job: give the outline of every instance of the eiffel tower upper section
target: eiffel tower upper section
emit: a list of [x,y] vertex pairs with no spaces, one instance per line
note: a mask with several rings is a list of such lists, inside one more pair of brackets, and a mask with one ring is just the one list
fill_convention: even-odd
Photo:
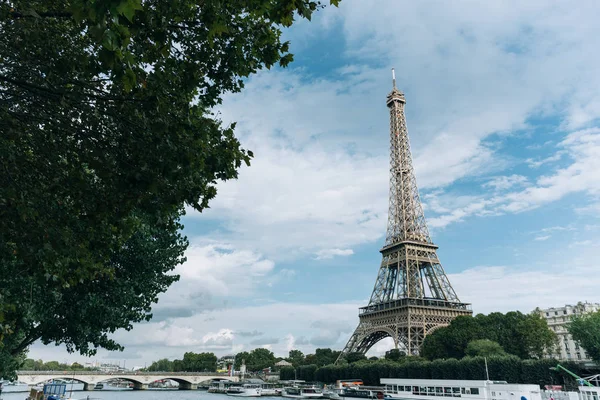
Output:
[[404,109],[406,101],[403,93],[397,89],[394,75],[392,91],[388,94],[386,103],[390,110],[390,184],[388,220],[385,247],[396,245],[402,242],[410,241],[431,244],[432,243],[426,223],[420,199],[412,163],[412,159]]
[[403,93],[397,89],[393,71],[393,87],[386,100],[390,113],[390,179],[389,210],[385,245],[381,250],[383,260],[369,305],[407,298],[420,299],[432,299],[455,303],[460,302],[446,275],[436,254],[437,246],[433,244],[427,226],[419,194],[412,162],[412,158],[404,109],[406,101]]

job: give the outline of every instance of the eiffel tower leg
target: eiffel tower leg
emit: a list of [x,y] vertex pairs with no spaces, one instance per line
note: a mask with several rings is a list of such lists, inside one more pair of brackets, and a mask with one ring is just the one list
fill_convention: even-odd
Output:
[[336,363],[338,362],[350,353],[357,352],[360,344],[364,338],[366,328],[364,323],[361,321],[351,336],[346,345],[338,357]]

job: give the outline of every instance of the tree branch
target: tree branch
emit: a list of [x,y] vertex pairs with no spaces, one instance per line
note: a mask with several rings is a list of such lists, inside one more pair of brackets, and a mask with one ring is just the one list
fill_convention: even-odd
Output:
[[21,12],[17,11],[11,11],[10,14],[13,19],[28,18],[72,18],[72,12],[57,11],[43,12],[38,13],[33,10],[29,10]]

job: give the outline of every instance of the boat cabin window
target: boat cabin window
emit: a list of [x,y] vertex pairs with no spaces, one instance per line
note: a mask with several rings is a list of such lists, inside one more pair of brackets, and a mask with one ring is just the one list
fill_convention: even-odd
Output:
[[459,387],[453,387],[452,389],[453,393],[453,397],[461,397],[461,391]]
[[437,387],[435,388],[436,392],[436,396],[443,396],[443,388],[441,387]]
[[479,388],[470,388],[470,394],[475,395],[479,395]]
[[465,388],[463,388],[465,387],[461,388],[461,392],[462,394],[466,394]]

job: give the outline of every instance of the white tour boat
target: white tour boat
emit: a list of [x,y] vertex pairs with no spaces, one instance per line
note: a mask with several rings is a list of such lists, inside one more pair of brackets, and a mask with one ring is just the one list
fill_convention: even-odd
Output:
[[271,383],[263,383],[259,386],[261,386],[261,395],[264,396],[280,396],[282,392],[282,388],[279,385]]
[[590,386],[580,386],[578,387],[579,391],[578,393],[579,397],[579,400],[600,400],[600,387]]
[[260,397],[262,390],[260,384],[243,384],[241,385],[233,385],[228,388],[226,392],[227,396],[248,397]]
[[288,387],[284,388],[282,392],[282,396],[288,398],[299,398],[306,399],[323,398],[323,393],[321,389],[312,386],[310,387]]
[[465,400],[542,400],[540,389],[538,385],[530,384],[509,384],[503,381],[475,380],[446,380],[424,379],[393,379],[383,378],[379,381],[385,386],[386,392],[392,399],[413,400],[437,400],[441,397],[461,398]]
[[338,395],[337,399],[344,400],[371,399],[376,399],[383,400],[381,399],[391,400],[391,396],[385,392],[385,388],[371,388],[362,386],[364,387],[346,387],[340,390],[337,394]]

